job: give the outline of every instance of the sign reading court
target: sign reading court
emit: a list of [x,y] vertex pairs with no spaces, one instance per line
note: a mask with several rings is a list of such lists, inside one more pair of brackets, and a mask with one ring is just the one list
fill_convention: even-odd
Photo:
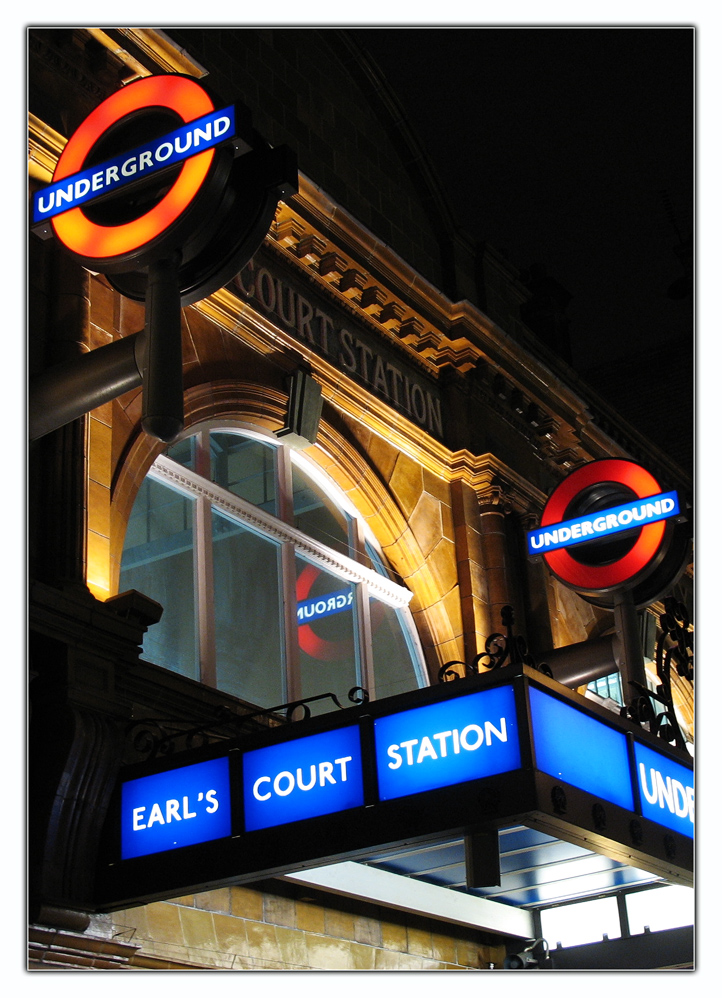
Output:
[[290,741],[245,753],[243,760],[243,786],[244,822],[247,832],[314,817],[364,805],[364,793],[362,773],[360,735],[357,725]]

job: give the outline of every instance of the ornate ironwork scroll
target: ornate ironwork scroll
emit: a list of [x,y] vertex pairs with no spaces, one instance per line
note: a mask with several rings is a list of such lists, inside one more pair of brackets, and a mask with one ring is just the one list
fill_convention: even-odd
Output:
[[[486,671],[497,669],[504,666],[523,664],[535,669],[552,678],[552,671],[546,663],[537,664],[528,649],[526,641],[523,636],[514,634],[514,611],[512,606],[506,605],[501,608],[501,623],[506,629],[506,634],[495,632],[485,640],[485,651],[478,654],[468,663],[456,660],[445,663],[439,671],[438,677],[439,683],[463,679],[479,674],[481,666]],[[459,675],[455,668],[460,665],[464,671],[463,675]]]
[[638,724],[648,724],[650,732],[664,740],[686,750],[686,740],[679,725],[674,706],[672,692],[672,665],[679,676],[693,683],[694,674],[693,663],[693,636],[690,627],[689,615],[685,606],[671,595],[664,600],[664,611],[659,622],[661,632],[656,643],[655,662],[659,684],[654,692],[637,683],[632,683],[640,694],[630,704],[622,708],[621,714]]
[[[330,699],[337,708],[346,709],[335,694],[328,692],[277,706],[239,715],[226,707],[221,707],[202,725],[191,726],[171,719],[145,718],[130,725],[126,731],[134,752],[148,760],[230,739],[265,727],[260,720],[264,718],[273,719],[280,723],[292,723],[296,720],[305,720],[311,716],[310,704]],[[370,694],[364,688],[356,686],[350,689],[347,696],[352,705],[357,705],[368,702]],[[301,716],[293,718],[294,713],[301,707]]]

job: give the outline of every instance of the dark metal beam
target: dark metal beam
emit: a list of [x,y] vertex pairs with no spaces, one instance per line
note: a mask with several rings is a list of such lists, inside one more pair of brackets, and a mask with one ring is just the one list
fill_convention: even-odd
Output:
[[633,936],[573,947],[552,949],[549,953],[549,960],[544,966],[554,970],[651,970],[671,968],[693,968],[694,956],[694,930],[692,925],[678,928],[654,932],[647,932]]
[[145,331],[141,331],[49,369],[31,380],[29,387],[29,434],[31,442],[38,439],[130,390],[141,386],[145,346]]
[[574,688],[619,671],[619,659],[620,649],[618,636],[614,634],[595,639],[581,642],[561,648],[549,651],[538,657],[540,661],[549,666],[556,681],[571,688]]

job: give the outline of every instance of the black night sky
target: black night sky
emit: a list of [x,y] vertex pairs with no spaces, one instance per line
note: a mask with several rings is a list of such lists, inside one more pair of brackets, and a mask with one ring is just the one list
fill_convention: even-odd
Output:
[[539,263],[572,296],[568,306],[574,367],[643,431],[673,445],[679,462],[691,466],[693,331],[692,264],[695,118],[695,30],[690,27],[370,27],[353,30],[354,37],[377,61],[434,166],[455,217],[477,239],[490,242],[520,270]]

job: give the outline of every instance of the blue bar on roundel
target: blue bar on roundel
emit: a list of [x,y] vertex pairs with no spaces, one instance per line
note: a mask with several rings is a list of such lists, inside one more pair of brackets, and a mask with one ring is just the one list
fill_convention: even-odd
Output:
[[555,550],[596,540],[602,540],[607,536],[643,527],[648,524],[680,515],[678,494],[674,490],[616,506],[591,514],[538,528],[527,533],[527,547],[529,556],[540,555]]
[[46,220],[120,189],[124,186],[213,147],[235,135],[235,110],[232,105],[187,123],[162,137],[46,186],[33,195],[33,224]]

